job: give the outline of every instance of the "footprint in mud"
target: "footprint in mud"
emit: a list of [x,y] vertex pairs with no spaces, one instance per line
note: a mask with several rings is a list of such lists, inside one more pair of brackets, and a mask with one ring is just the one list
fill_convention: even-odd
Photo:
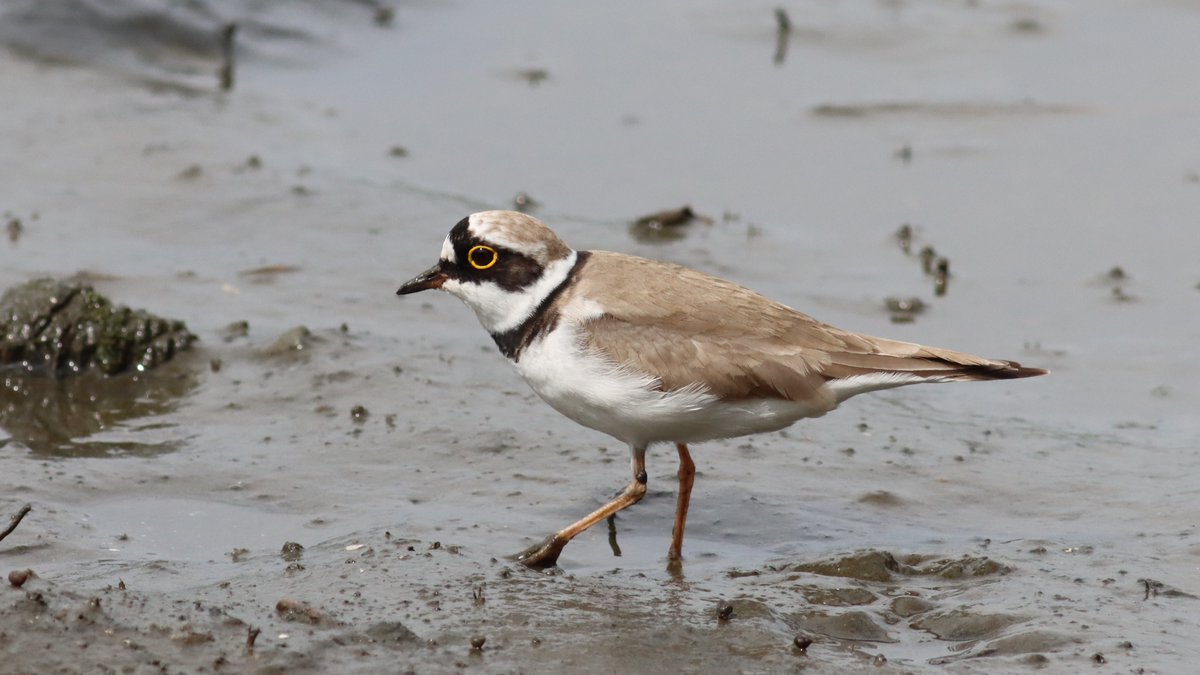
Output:
[[[953,660],[997,655],[1012,656],[1051,651],[1069,643],[1070,638],[1046,632],[1017,632],[1027,618],[1016,614],[977,611],[972,604],[958,604],[954,599],[984,583],[992,582],[1012,571],[1007,565],[987,557],[970,555],[953,558],[919,554],[898,556],[886,551],[868,550],[828,559],[768,565],[757,570],[731,572],[729,576],[762,590],[768,588],[786,592],[780,602],[769,602],[776,616],[788,625],[788,629],[831,641],[854,651],[856,643],[955,643],[953,655],[934,658]],[[804,609],[790,613],[779,609],[794,603],[796,592],[804,597]]]

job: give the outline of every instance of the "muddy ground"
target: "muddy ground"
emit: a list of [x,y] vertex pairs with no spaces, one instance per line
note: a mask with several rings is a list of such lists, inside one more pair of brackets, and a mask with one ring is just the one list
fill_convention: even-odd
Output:
[[[1172,1],[785,3],[791,30],[780,32],[774,4],[704,2],[562,8],[546,3],[117,3],[97,15],[91,3],[0,2],[0,158],[0,288],[43,276],[82,276],[115,301],[184,320],[200,339],[191,352],[154,374],[53,384],[8,381],[0,405],[0,528],[27,502],[33,509],[0,546],[0,573],[33,569],[19,587],[0,578],[0,671],[9,672],[1027,672],[1190,672],[1200,654],[1200,484],[1200,355],[1200,134],[1197,8]],[[446,230],[471,210],[510,206],[519,193],[573,245],[666,258],[735,279],[838,326],[1047,366],[1052,376],[1019,382],[910,388],[856,399],[831,415],[773,434],[694,447],[699,470],[681,572],[665,565],[674,501],[673,450],[651,450],[647,500],[567,547],[558,575],[527,571],[507,557],[603,502],[625,483],[627,450],[558,416],[527,390],[465,308],[445,295],[395,298],[395,287],[435,259]],[[687,204],[705,218],[666,233],[630,226],[639,215]],[[221,27],[238,22],[234,88],[220,91]],[[945,295],[921,266],[926,245],[950,264]],[[913,237],[907,253],[894,234],[907,222]]]

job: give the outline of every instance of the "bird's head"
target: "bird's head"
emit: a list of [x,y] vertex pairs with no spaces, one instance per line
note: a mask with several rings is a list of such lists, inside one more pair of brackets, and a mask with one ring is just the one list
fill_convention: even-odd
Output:
[[527,214],[510,211],[484,211],[466,217],[453,227],[445,240],[437,263],[401,286],[397,294],[404,295],[430,289],[444,290],[458,297],[474,311],[482,324],[492,334],[502,333],[518,326],[534,312],[539,305],[567,276],[577,259],[577,254],[543,223]]

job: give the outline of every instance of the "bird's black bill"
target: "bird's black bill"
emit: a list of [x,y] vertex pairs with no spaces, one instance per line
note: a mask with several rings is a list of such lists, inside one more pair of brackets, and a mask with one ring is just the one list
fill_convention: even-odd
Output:
[[447,278],[447,275],[442,271],[440,262],[438,263],[403,284],[397,291],[397,295],[404,295],[426,290],[440,288]]

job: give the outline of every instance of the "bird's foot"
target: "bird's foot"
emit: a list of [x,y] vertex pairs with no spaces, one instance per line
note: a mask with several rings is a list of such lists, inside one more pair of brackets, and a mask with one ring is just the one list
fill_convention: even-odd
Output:
[[546,569],[556,566],[558,558],[567,542],[562,542],[553,534],[542,542],[534,545],[516,555],[517,561],[533,569]]
[[673,580],[677,582],[680,582],[684,580],[684,571],[682,559],[669,559],[667,563],[666,570]]

